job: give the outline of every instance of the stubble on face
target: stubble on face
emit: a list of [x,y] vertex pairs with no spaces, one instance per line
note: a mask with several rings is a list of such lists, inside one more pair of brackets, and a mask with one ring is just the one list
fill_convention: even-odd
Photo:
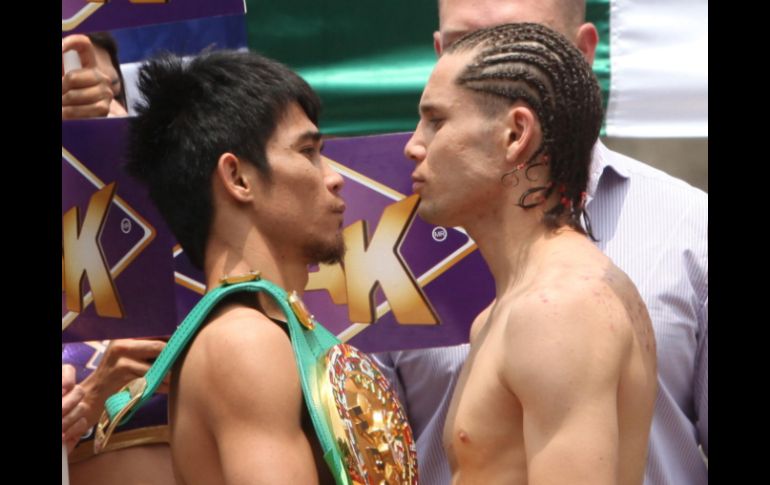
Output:
[[315,263],[330,265],[339,263],[343,260],[346,248],[342,232],[338,231],[331,241],[322,241],[318,239],[307,244],[305,248],[305,252],[307,259]]

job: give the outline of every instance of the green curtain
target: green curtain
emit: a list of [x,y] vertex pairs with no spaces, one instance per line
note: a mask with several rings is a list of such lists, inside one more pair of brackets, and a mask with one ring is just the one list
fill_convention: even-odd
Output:
[[[323,112],[320,125],[324,133],[334,135],[356,135],[405,131],[413,130],[418,120],[417,107],[422,90],[436,61],[432,38],[438,24],[437,2],[433,0],[367,0],[323,2],[307,0],[285,0],[281,2],[247,0],[247,27],[249,47],[268,56],[282,61],[300,73],[320,95],[323,103]],[[603,89],[606,103],[609,85],[609,0],[588,1],[587,16],[598,26],[601,40],[594,67]]]

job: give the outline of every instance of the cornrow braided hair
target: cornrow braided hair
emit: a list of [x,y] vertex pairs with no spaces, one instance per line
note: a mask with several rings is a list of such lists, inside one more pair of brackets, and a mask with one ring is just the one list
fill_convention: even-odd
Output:
[[[523,169],[524,176],[531,181],[528,170],[548,163],[550,170],[550,183],[529,188],[519,199],[518,205],[523,208],[531,208],[543,203],[557,190],[561,201],[545,212],[544,221],[547,227],[554,229],[566,224],[595,240],[591,230],[590,220],[585,210],[585,195],[591,160],[591,150],[599,135],[603,113],[599,85],[590,67],[580,51],[562,35],[540,24],[527,23],[501,25],[472,32],[459,39],[446,50],[447,54],[474,49],[481,46],[480,52],[458,77],[456,83],[481,95],[480,106],[490,115],[497,114],[517,101],[522,100],[535,111],[542,128],[542,141],[529,160],[503,175],[502,179],[512,174],[519,182],[517,172]],[[504,105],[499,102],[501,97],[509,101]],[[585,223],[585,229],[581,224],[581,216]]]

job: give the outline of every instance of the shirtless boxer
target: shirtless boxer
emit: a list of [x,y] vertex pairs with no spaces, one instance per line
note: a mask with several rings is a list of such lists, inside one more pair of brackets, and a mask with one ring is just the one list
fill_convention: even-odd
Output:
[[471,351],[459,379],[445,423],[444,438],[455,483],[499,483],[642,484],[656,389],[655,342],[646,308],[632,282],[590,241],[590,224],[583,211],[592,147],[598,136],[602,118],[599,86],[581,53],[565,38],[539,24],[511,24],[473,32],[443,51],[420,100],[420,121],[404,152],[417,163],[413,176],[415,192],[422,196],[418,214],[432,224],[464,227],[476,242],[493,275],[497,299],[475,319],[470,333]]
[[[150,196],[193,264],[203,270],[208,289],[219,286],[224,275],[241,275],[254,271],[286,290],[301,293],[306,284],[308,263],[337,261],[343,254],[342,223],[345,206],[339,195],[344,180],[320,156],[321,136],[316,125],[320,106],[317,96],[301,78],[279,63],[250,52],[207,52],[188,62],[173,56],[154,59],[140,69],[139,86],[144,98],[131,125],[128,170],[148,186]],[[239,293],[225,299],[211,314],[173,369],[169,402],[170,443],[177,484],[298,484],[333,483],[303,401],[300,379],[282,311],[268,296]]]

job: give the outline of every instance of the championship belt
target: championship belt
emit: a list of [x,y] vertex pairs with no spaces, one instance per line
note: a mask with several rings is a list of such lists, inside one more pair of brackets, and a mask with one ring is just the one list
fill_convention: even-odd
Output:
[[237,292],[264,292],[270,295],[286,316],[291,343],[300,377],[304,399],[327,464],[338,485],[418,484],[416,448],[408,421],[395,391],[370,358],[353,347],[342,343],[311,316],[295,291],[290,296],[281,288],[260,277],[258,272],[241,277],[223,278],[222,285],[205,294],[176,330],[146,375],[131,382],[123,389],[106,400],[105,409],[97,425],[94,446],[95,454],[103,450],[116,426],[126,423],[153,394],[182,351],[188,346],[197,330],[210,312],[224,297]]

